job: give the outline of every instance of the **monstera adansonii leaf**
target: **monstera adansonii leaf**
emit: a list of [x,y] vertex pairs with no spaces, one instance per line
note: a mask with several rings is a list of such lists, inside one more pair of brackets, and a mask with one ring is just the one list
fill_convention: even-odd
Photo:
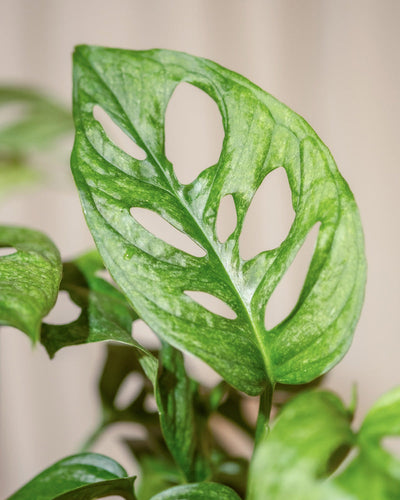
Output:
[[[155,332],[175,347],[194,354],[206,362],[235,387],[251,395],[260,394],[269,383],[305,383],[328,370],[340,360],[348,349],[363,301],[365,278],[365,263],[362,231],[358,211],[350,189],[339,173],[330,152],[304,120],[274,98],[244,78],[207,60],[180,53],[162,50],[134,51],[80,46],[74,54],[74,114],[76,136],[72,159],[72,168],[88,224],[107,268],[139,314]],[[218,163],[206,169],[189,185],[180,184],[164,151],[164,126],[166,109],[174,88],[183,81],[200,88],[215,100],[222,115],[225,137]],[[239,255],[239,240],[245,216],[254,195],[265,177],[277,167],[285,168],[290,185],[295,219],[287,237],[278,248],[263,252],[245,262]],[[269,331],[264,325],[266,303],[293,261],[311,229],[320,222],[315,251],[297,304],[287,318]],[[130,213],[135,206],[155,212],[176,228],[190,237],[205,253],[201,256],[193,256],[166,243],[144,228]],[[145,153],[146,159],[135,159],[121,150],[110,140],[92,113],[96,105],[100,106],[111,118]],[[237,214],[237,226],[227,241],[221,244],[216,233],[216,220],[220,202],[227,194],[233,197]],[[228,319],[205,309],[186,293],[195,291],[208,293],[225,302],[235,312],[235,319]]]

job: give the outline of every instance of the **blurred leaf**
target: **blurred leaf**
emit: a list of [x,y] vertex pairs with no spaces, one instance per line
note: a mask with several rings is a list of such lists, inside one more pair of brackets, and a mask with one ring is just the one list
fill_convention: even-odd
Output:
[[140,467],[141,471],[140,476],[140,481],[137,487],[137,494],[138,500],[150,500],[155,495],[182,482],[182,476],[181,472],[174,463],[165,459],[148,455],[141,458],[140,463]]
[[350,426],[349,413],[337,396],[325,391],[300,393],[284,406],[267,436],[257,448],[250,467],[249,490],[248,500],[263,500],[267,498],[278,500],[345,499],[350,497],[338,491],[334,484],[327,483],[323,480],[340,464],[355,441]]
[[35,342],[40,339],[40,326],[42,318],[46,316],[55,303],[61,278],[62,267],[58,250],[49,238],[37,231],[18,227],[6,226],[0,226],[0,247],[11,247],[17,249],[14,253],[0,257],[0,324],[13,326],[24,332]]
[[109,495],[117,495],[129,500],[136,500],[133,486],[135,478],[127,476],[126,472],[120,465],[110,458],[97,454],[88,453],[69,457],[58,462],[42,472],[10,497],[8,500],[88,500],[100,498]]
[[382,447],[382,440],[387,436],[400,436],[400,386],[390,391],[378,400],[368,413],[362,425],[358,435],[359,454],[336,480],[337,484],[360,500],[392,500],[400,498],[400,460]]
[[180,466],[188,482],[201,481],[209,477],[211,473],[209,462],[210,446],[210,436],[207,423],[209,415],[201,405],[198,396],[198,384],[187,376],[184,365],[183,355],[173,347],[164,342],[159,359],[159,372],[155,389],[155,395],[160,417],[161,427],[168,447],[176,462]]
[[134,348],[141,364],[150,380],[155,381],[157,370],[157,361],[151,353],[132,338],[131,331],[133,321],[137,316],[124,297],[114,286],[95,274],[105,268],[97,251],[92,251],[71,262],[65,264],[63,278],[60,289],[68,292],[73,302],[81,308],[81,314],[77,320],[63,325],[53,325],[44,323],[42,327],[42,342],[51,357],[60,349],[66,346],[103,341],[112,341],[124,343]]
[[208,482],[204,482],[202,483],[192,484],[177,486],[158,494],[151,498],[151,500],[240,500],[240,497],[232,490],[224,485]]
[[59,137],[67,132],[72,131],[73,126],[71,113],[53,100],[39,92],[32,89],[7,86],[0,86],[0,110],[9,105],[21,105],[22,114],[4,125],[0,125],[0,156],[11,153],[20,155],[33,151],[41,150],[49,146]]
[[0,200],[9,193],[12,188],[17,187],[23,187],[32,184],[40,178],[40,174],[29,166],[29,165],[15,161],[0,160]]

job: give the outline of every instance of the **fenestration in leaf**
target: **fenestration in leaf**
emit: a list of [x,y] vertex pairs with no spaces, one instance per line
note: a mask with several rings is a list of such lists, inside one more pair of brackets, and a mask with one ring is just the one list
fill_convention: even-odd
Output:
[[[274,98],[244,78],[207,60],[166,50],[136,51],[79,46],[74,55],[74,115],[76,135],[72,159],[72,167],[89,227],[107,267],[138,313],[155,332],[177,348],[191,352],[205,361],[235,387],[251,395],[261,393],[269,382],[304,383],[327,371],[339,361],[348,349],[362,305],[365,281],[365,263],[362,232],[358,211],[351,192],[338,171],[330,152],[304,120]],[[182,81],[195,85],[210,95],[216,102],[222,115],[225,137],[219,162],[204,171],[189,185],[180,185],[164,152],[164,122],[166,108],[175,87]],[[261,253],[249,261],[240,259],[238,240],[250,201],[267,174],[281,166],[287,171],[296,216],[288,236],[278,248]],[[264,312],[269,298],[295,257],[312,227],[321,222],[315,252],[297,305],[285,320],[268,332],[264,326]],[[153,210],[193,240],[208,253],[202,257],[194,257],[167,244],[143,228],[129,213],[132,206]],[[146,152],[146,160],[134,159],[116,147],[92,115],[96,104],[105,110],[117,125]],[[217,238],[215,227],[218,208],[222,198],[232,194],[237,212],[237,227],[223,245]],[[227,303],[237,315],[237,319],[228,319],[208,311],[186,295],[184,291],[198,291],[211,294]]]
[[8,325],[19,329],[27,334],[34,343],[40,339],[40,326],[42,318],[47,315],[55,303],[61,278],[62,266],[58,250],[50,239],[40,232],[19,227],[5,226],[0,226],[0,247],[12,247],[16,249],[14,253],[0,257],[0,325]]

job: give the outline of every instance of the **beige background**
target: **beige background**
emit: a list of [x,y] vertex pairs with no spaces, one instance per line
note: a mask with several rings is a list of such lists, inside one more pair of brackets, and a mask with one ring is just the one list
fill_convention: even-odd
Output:
[[[69,105],[71,90],[71,52],[75,44],[88,43],[138,49],[157,47],[181,50],[209,58],[243,74],[287,104],[307,119],[330,148],[358,201],[364,225],[369,266],[367,295],[363,312],[350,353],[329,377],[327,384],[349,401],[352,383],[356,382],[359,389],[358,421],[375,399],[386,390],[400,383],[398,310],[400,301],[399,270],[400,243],[398,190],[400,186],[399,152],[400,80],[400,2],[393,0],[270,1],[244,0],[180,0],[112,1],[2,0],[0,7],[0,82],[32,84],[53,94]],[[96,397],[93,390],[103,354],[101,346],[71,348],[61,352],[51,363],[40,347],[33,353],[26,337],[13,329],[3,329],[0,338],[0,499],[10,493],[42,468],[74,451],[96,421]],[[25,224],[46,231],[59,246],[65,258],[71,257],[91,245],[64,157],[60,156],[51,166],[47,188],[34,188],[5,201],[0,207],[0,222]],[[219,125],[213,104],[184,92],[168,122],[174,130],[169,140],[169,155],[184,164],[194,146],[199,168],[206,166],[218,149]],[[282,178],[274,181],[279,185],[269,200],[285,225],[290,217],[289,208],[282,208],[278,192],[287,197]],[[119,458],[132,470],[128,457],[114,443],[113,435],[106,437],[95,449]],[[293,302],[303,272],[298,268],[280,295]],[[56,321],[70,318],[74,313],[67,305],[57,308]],[[254,241],[260,222],[267,227],[268,219],[254,220],[249,245]],[[278,307],[271,314],[280,317],[287,306]]]

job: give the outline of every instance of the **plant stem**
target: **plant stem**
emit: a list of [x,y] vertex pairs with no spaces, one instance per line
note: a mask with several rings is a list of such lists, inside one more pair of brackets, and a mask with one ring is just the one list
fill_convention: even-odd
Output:
[[108,422],[104,421],[102,421],[89,435],[86,439],[81,446],[78,453],[82,453],[90,451],[95,442],[99,439],[101,435],[105,430],[108,426]]
[[255,450],[258,445],[266,436],[268,432],[269,426],[269,422],[272,405],[272,401],[274,390],[275,384],[268,382],[267,386],[263,392],[260,396],[259,409],[257,421],[256,425],[255,444]]

